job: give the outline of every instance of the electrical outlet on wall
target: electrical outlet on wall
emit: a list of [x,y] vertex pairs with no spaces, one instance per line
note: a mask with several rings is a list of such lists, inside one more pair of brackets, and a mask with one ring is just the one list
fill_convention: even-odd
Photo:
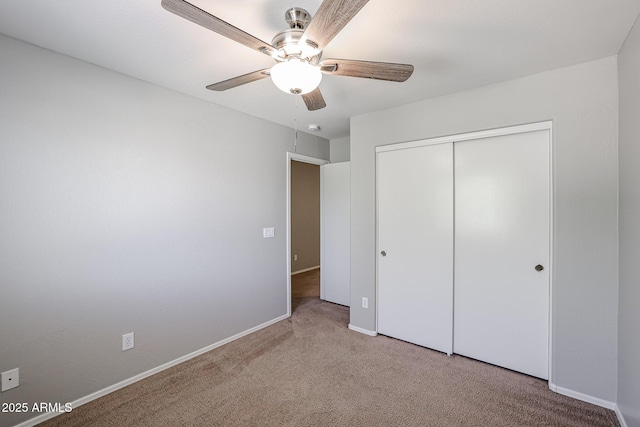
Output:
[[19,386],[19,367],[14,369],[1,373],[1,391],[4,392],[11,389]]
[[362,297],[362,308],[368,309],[368,298],[366,297]]
[[122,337],[122,351],[125,351],[134,348],[134,333],[132,332],[130,333],[124,334]]
[[294,254],[294,261],[297,261],[298,259],[298,255],[296,254]]

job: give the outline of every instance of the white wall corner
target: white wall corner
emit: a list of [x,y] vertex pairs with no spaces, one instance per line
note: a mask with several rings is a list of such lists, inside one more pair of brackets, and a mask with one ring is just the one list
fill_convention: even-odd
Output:
[[[618,413],[617,407],[616,403],[609,401],[585,394],[569,389],[561,387],[549,382],[549,389],[560,394],[579,400],[602,407],[607,409],[614,410]],[[619,418],[622,415],[618,415]]]
[[614,408],[616,415],[621,427],[628,427],[628,424],[627,424],[623,414],[622,413],[618,405],[619,404],[615,404],[615,408]]

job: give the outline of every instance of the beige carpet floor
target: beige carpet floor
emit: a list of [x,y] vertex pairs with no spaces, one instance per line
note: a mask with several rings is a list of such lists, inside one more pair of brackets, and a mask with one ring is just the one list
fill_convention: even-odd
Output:
[[577,426],[618,426],[615,414],[611,411],[551,392],[544,381],[456,355],[450,356],[383,336],[371,337],[348,330],[349,308],[321,301],[316,297],[295,298],[292,317],[82,406],[42,424],[46,426]]

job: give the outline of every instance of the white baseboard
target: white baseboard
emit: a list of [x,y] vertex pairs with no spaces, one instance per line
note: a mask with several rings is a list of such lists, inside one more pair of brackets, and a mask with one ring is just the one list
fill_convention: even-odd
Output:
[[292,272],[291,275],[294,275],[310,271],[317,269],[318,269],[322,266],[319,265],[318,266],[314,266],[309,268],[304,269],[295,271],[296,272]]
[[372,336],[376,336],[378,335],[376,331],[372,331],[368,330],[349,324],[348,327],[351,330],[367,335]]
[[[73,409],[120,389],[160,372],[182,363],[214,349],[257,331],[285,319],[290,316],[286,314],[249,329],[183,356],[125,380],[81,398],[71,403]],[[25,421],[14,427],[31,427],[61,414],[58,412],[48,412]]]
[[592,396],[588,395],[572,390],[561,387],[549,382],[549,388],[553,391],[566,396],[570,397],[608,409],[613,410],[618,406],[613,402],[608,401]]
[[628,424],[627,424],[623,414],[622,413],[618,405],[616,403],[615,405],[615,412],[621,427],[628,427]]

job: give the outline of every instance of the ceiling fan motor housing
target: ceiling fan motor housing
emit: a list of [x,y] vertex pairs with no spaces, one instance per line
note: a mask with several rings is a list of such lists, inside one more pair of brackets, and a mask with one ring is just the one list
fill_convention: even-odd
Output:
[[275,59],[279,61],[288,59],[290,57],[296,57],[314,64],[319,62],[321,55],[321,51],[313,41],[307,40],[301,45],[300,42],[306,28],[312,18],[309,12],[301,8],[294,7],[289,9],[285,12],[285,19],[290,28],[279,33],[274,37],[271,44],[280,52],[280,58]]
[[274,37],[271,44],[280,52],[280,57],[285,60],[287,57],[294,56],[306,60],[314,64],[318,63],[322,52],[314,42],[307,39],[304,44],[300,44],[299,42],[305,30],[295,28],[282,31]]

